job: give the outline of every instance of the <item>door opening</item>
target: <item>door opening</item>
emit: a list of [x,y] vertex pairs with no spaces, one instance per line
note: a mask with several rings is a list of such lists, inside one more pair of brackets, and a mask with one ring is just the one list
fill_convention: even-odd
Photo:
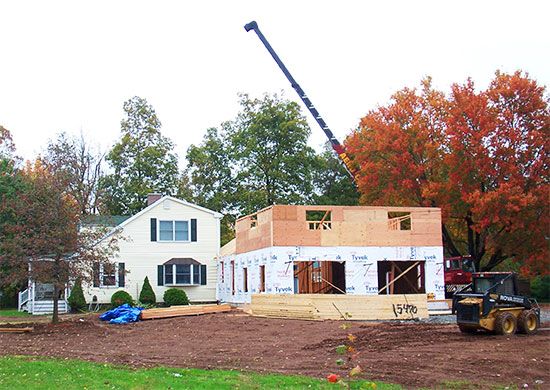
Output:
[[378,261],[378,278],[379,294],[385,295],[388,294],[412,294],[425,293],[425,261]]
[[305,294],[345,294],[345,262],[331,261],[302,261],[294,263],[295,292]]

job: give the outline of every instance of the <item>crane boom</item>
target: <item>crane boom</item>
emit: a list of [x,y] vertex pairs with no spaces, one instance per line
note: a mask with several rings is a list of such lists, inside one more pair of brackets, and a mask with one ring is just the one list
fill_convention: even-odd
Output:
[[260,30],[256,22],[252,21],[244,26],[246,31],[254,30],[259,38],[284,74],[291,84],[291,85],[317,122],[326,135],[333,149],[337,154],[343,163],[347,171],[355,182],[358,172],[353,165],[350,158],[346,152],[344,147],[334,135],[322,117],[304,91],[296,81],[276,53]]

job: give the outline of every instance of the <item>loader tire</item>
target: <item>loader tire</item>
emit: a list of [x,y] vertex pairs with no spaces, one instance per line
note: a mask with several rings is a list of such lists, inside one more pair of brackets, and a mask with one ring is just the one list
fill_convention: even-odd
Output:
[[532,310],[523,310],[518,317],[517,321],[518,327],[518,332],[525,334],[533,334],[537,332],[538,326],[538,318],[536,313]]
[[511,335],[516,332],[517,324],[517,320],[515,316],[508,312],[501,312],[496,315],[494,329],[494,333],[501,335]]
[[462,333],[472,334],[476,334],[477,332],[477,328],[470,327],[460,324],[457,325]]

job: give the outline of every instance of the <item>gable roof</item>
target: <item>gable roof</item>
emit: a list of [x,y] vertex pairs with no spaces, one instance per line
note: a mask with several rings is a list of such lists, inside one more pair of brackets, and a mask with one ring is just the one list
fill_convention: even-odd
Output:
[[223,214],[214,211],[194,204],[181,199],[176,198],[171,196],[164,196],[153,203],[132,216],[124,220],[120,223],[112,228],[113,229],[100,239],[96,244],[98,244],[106,238],[110,236],[116,232],[121,230],[125,226],[149,211],[154,208],[158,206],[165,200],[170,200],[183,205],[191,207],[204,212],[212,214],[214,218],[221,219],[223,216]]
[[171,196],[164,196],[153,203],[119,224],[116,228],[121,228],[125,226],[149,211],[154,208],[158,206],[165,200],[170,200],[185,206],[188,206],[213,215],[215,219],[216,218],[222,219],[223,214],[214,211],[194,204],[181,199],[176,198]]

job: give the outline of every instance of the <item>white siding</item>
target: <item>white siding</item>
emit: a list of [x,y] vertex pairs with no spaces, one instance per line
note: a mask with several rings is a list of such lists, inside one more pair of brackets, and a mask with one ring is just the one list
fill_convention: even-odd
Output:
[[[170,287],[158,286],[157,273],[157,266],[164,263],[172,258],[192,258],[207,266],[207,285],[201,286],[177,287],[184,290],[191,301],[216,301],[216,285],[217,279],[215,258],[218,254],[220,245],[219,226],[220,220],[211,212],[185,204],[181,203],[169,198],[163,198],[155,203],[152,208],[134,218],[124,225],[121,234],[127,240],[121,240],[119,246],[119,253],[113,261],[126,263],[125,287],[106,287],[96,288],[89,286],[85,289],[86,299],[89,303],[93,296],[97,296],[100,303],[108,303],[113,293],[121,288],[127,291],[134,299],[138,298],[145,278],[147,275],[156,295],[157,302],[162,302],[164,292]],[[157,218],[157,232],[160,220],[197,220],[197,242],[152,242],[150,235],[150,218]],[[165,208],[164,202],[168,202],[169,208]],[[189,225],[189,236],[192,231]]]

